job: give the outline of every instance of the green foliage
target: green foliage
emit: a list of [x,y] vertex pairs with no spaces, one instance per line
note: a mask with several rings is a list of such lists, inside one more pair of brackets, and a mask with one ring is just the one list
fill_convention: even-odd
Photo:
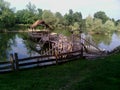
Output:
[[66,25],[69,25],[67,26],[74,24],[72,23],[73,21],[72,16],[68,14],[64,14],[66,15],[64,16]]
[[103,24],[109,19],[107,15],[106,16],[105,12],[101,11],[99,11],[95,13],[94,16],[96,18],[101,19]]
[[10,3],[3,0],[0,0],[0,9],[1,11],[6,8],[9,8],[10,4]]
[[102,31],[102,25],[103,27],[102,22],[102,20],[101,19],[95,18],[93,22],[93,31],[98,32],[98,33]]
[[14,34],[12,33],[13,34],[9,33],[0,33],[0,61],[6,61],[6,58],[8,58],[9,53],[8,53],[11,49],[11,44],[12,46],[15,40],[15,32]]
[[80,29],[82,32],[86,32],[86,20],[84,19],[82,19],[82,23],[81,24]]
[[86,27],[87,31],[92,31],[93,29],[93,20],[92,16],[88,15],[90,16],[86,17]]
[[38,9],[38,19],[42,20],[40,19],[42,19],[42,15],[43,13],[42,9],[38,8],[37,11]]
[[109,20],[107,20],[103,27],[103,28],[105,32],[109,32],[115,30],[115,25],[113,21]]
[[53,13],[49,10],[44,10],[42,15],[42,19],[48,24],[53,26],[53,28],[55,24],[57,20],[57,19]]
[[80,26],[78,22],[75,22],[72,28],[72,30],[79,30],[80,28]]
[[[28,25],[33,23],[37,20],[41,20],[42,19],[48,24],[52,27],[54,28],[70,30],[75,29],[79,29],[83,31],[88,31],[101,32],[115,30],[115,29],[118,30],[119,28],[119,24],[120,20],[115,21],[114,19],[110,19],[105,13],[104,11],[99,11],[94,14],[94,18],[93,19],[90,15],[84,19],[82,19],[82,15],[81,12],[73,12],[72,8],[71,10],[70,8],[69,12],[64,15],[64,16],[59,12],[54,13],[49,10],[43,10],[39,8],[36,8],[36,6],[30,2],[26,5],[26,9],[20,10],[19,10],[15,13],[13,9],[10,8],[10,3],[7,2],[3,0],[0,0],[0,28],[5,28],[3,29],[10,28],[16,26],[15,24],[26,24]],[[109,20],[111,21],[108,21]]]
[[117,30],[120,30],[120,23],[118,23],[117,26]]
[[0,0],[0,27],[3,28],[7,28],[15,25],[15,16],[13,11],[11,11],[13,10],[9,8],[10,4],[9,3],[4,1],[5,0]]
[[75,23],[79,24],[79,28],[78,28],[79,30],[82,26],[82,16],[81,12],[75,12],[75,13],[71,10],[73,9],[70,9],[68,14],[65,14],[64,17],[64,24],[68,26],[70,30],[71,29],[75,29],[73,28]]
[[[27,9],[19,10],[17,11],[16,16],[16,23],[21,24],[31,24],[38,19],[38,15],[35,13],[37,12],[36,8],[34,4],[32,5],[30,2],[26,5]],[[40,11],[39,12],[40,14]]]
[[75,12],[73,15],[73,20],[74,22],[78,22],[80,26],[82,22],[82,16],[81,12]]
[[57,19],[56,24],[63,24],[63,20],[64,20],[62,15],[60,14],[62,13],[56,12],[55,15]]
[[117,26],[120,22],[120,19],[119,19],[115,22],[116,24]]
[[103,15],[103,12],[99,12],[95,14],[95,18],[91,18],[93,17],[89,15],[90,16],[86,17],[86,25],[85,23],[86,27],[86,30],[89,32],[102,33],[108,33],[112,31],[115,31],[117,27],[118,28],[120,26],[116,27],[115,22],[115,20],[113,19],[110,20],[109,18],[108,20],[106,19],[107,20],[104,24],[103,22],[103,18],[101,19],[98,17],[96,16],[99,15],[97,16],[101,15],[101,13],[104,17],[105,13]]

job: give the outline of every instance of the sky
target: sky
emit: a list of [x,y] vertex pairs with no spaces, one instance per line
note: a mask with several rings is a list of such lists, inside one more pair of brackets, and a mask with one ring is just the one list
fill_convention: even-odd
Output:
[[69,9],[71,9],[75,12],[78,11],[76,12],[81,12],[83,17],[84,18],[88,16],[89,15],[93,16],[94,14],[95,13],[99,11],[104,11],[108,17],[109,16],[111,18],[113,18],[117,20],[120,19],[120,0],[6,0],[4,1],[10,2],[11,6],[11,7],[15,7],[17,11],[18,10],[25,9],[27,4],[30,2],[36,6],[36,8],[41,8],[43,10],[50,10],[55,13],[55,12],[59,12],[64,15],[66,13],[68,13]]

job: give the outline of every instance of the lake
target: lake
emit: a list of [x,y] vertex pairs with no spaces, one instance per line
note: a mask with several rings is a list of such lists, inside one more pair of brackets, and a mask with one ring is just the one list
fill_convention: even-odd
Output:
[[[21,58],[23,58],[31,56],[34,56],[41,55],[35,51],[33,47],[32,49],[31,46],[34,47],[36,47],[34,43],[29,40],[27,40],[27,35],[28,37],[27,33],[0,33],[0,61],[4,61],[9,60],[9,56],[11,53],[15,54],[13,53],[18,53],[18,57]],[[118,33],[113,33],[106,35],[99,35],[101,34],[96,35],[92,35],[84,34],[86,37],[89,36],[89,40],[90,38],[93,39],[97,46],[104,49],[108,51],[110,51],[117,47],[118,46],[120,46],[120,33],[116,32]]]

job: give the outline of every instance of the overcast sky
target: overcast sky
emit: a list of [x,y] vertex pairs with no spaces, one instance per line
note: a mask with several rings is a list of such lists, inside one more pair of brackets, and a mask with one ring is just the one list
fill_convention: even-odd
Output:
[[108,16],[111,18],[118,19],[120,19],[120,0],[5,0],[11,3],[11,7],[16,7],[16,11],[17,10],[25,9],[26,7],[26,3],[27,5],[30,1],[33,4],[35,4],[36,8],[40,8],[44,10],[44,9],[51,10],[53,12],[57,12],[57,11],[63,14],[63,16],[66,12],[67,14],[70,8],[71,9],[75,12],[77,11],[82,13],[82,14],[84,18],[88,16],[89,15],[93,15],[95,12],[100,11],[104,11],[107,15]]

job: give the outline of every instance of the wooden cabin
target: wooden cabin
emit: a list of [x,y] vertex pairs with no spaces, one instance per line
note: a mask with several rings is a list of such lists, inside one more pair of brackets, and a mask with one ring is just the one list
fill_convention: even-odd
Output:
[[42,26],[46,27],[45,28],[45,30],[51,30],[51,27],[43,20],[38,20],[34,22],[30,27],[31,30],[34,31],[32,30],[36,31],[36,27],[41,25]]

